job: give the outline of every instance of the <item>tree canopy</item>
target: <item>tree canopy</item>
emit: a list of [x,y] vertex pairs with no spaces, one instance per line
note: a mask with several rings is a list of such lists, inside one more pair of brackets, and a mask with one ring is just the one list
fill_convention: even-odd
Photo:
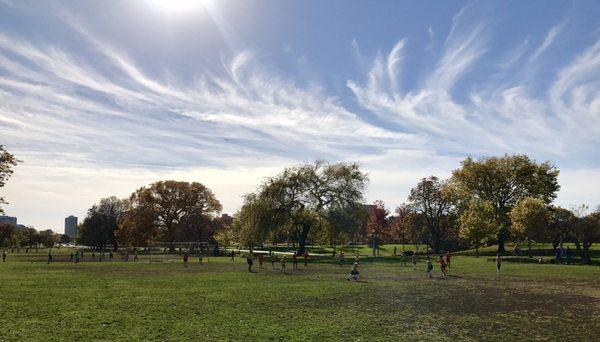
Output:
[[[4,187],[8,179],[13,173],[13,167],[17,165],[20,161],[12,154],[5,150],[1,144],[0,147],[0,188]],[[7,204],[4,198],[0,196],[0,204]],[[0,214],[4,213],[3,209],[0,206]]]
[[337,227],[333,225],[323,225],[330,219],[335,217],[334,213],[355,209],[362,204],[364,190],[368,179],[366,175],[360,171],[358,165],[353,163],[342,163],[330,164],[322,161],[318,161],[313,164],[305,164],[288,168],[278,175],[268,179],[260,186],[256,194],[247,196],[243,207],[237,215],[239,221],[243,217],[252,219],[246,228],[260,233],[256,237],[263,240],[267,235],[274,236],[282,235],[299,244],[298,252],[303,254],[306,242],[313,227]]
[[504,242],[508,235],[510,224],[509,213],[518,201],[526,197],[531,197],[539,199],[548,204],[554,200],[560,187],[557,178],[560,170],[548,162],[537,163],[525,155],[505,155],[501,157],[483,157],[477,160],[470,157],[463,160],[459,169],[453,171],[451,181],[455,194],[461,202],[467,203],[474,198],[489,202],[493,206],[495,218],[502,225],[498,235],[499,251],[505,251]]

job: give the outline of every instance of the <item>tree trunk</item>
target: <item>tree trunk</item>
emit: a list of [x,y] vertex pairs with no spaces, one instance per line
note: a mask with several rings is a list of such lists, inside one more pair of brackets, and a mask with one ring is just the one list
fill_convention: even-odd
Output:
[[591,244],[592,243],[586,243],[584,240],[583,244],[582,263],[586,264],[590,264],[591,263],[591,259],[589,255],[589,251]]
[[532,258],[531,245],[531,238],[528,238],[528,252],[529,258]]
[[498,248],[497,252],[499,253],[503,253],[506,252],[505,247],[505,242],[507,234],[507,230],[509,230],[505,227],[501,227],[501,228],[498,234]]
[[299,239],[299,246],[297,254],[299,255],[303,255],[305,250],[306,242],[310,228],[310,224],[306,223],[302,223],[302,230]]

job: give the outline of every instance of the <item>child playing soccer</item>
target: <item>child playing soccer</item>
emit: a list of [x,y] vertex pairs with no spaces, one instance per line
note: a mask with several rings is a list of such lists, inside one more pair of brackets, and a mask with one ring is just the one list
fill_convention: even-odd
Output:
[[297,265],[298,263],[297,258],[297,254],[295,251],[292,256],[293,265],[293,269],[297,269]]
[[428,256],[426,260],[427,264],[427,268],[426,270],[429,277],[429,278],[433,278],[432,274],[433,266],[430,257]]
[[451,255],[450,251],[448,251],[445,256],[447,267],[450,268],[451,259]]
[[352,269],[350,273],[347,277],[347,281],[350,281],[350,278],[353,277],[355,281],[358,281],[359,277],[359,272],[358,267],[359,269],[359,264],[356,262],[355,262]]
[[502,258],[501,258],[500,254],[497,254],[496,259],[496,263],[497,273],[499,276],[501,267],[502,262]]
[[285,273],[286,267],[286,256],[284,255],[281,259],[281,264],[280,271],[283,273]]
[[440,266],[443,276],[446,276],[447,274],[446,263],[443,257],[443,255],[440,255],[438,261],[437,261],[440,265]]
[[411,259],[413,267],[413,270],[416,270],[416,266],[418,258],[416,252],[413,252]]
[[344,263],[345,259],[345,254],[344,252],[340,252],[338,262],[339,262],[339,266],[342,267]]

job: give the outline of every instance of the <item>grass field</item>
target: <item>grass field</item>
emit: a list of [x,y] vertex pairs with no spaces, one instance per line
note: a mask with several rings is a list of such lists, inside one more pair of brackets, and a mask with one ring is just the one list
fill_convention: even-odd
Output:
[[13,341],[40,340],[383,340],[550,340],[597,341],[600,336],[600,266],[504,263],[501,275],[497,277],[492,257],[455,256],[448,278],[442,278],[437,266],[434,279],[427,279],[423,261],[419,262],[417,271],[400,266],[397,257],[363,258],[359,283],[344,280],[351,266],[339,267],[330,259],[318,260],[294,272],[288,263],[288,274],[283,274],[267,265],[256,273],[247,273],[245,261],[240,258],[233,262],[227,258],[213,258],[202,266],[194,257],[186,269],[176,256],[162,262],[148,262],[145,255],[140,262],[84,262],[76,264],[67,262],[66,249],[55,252],[56,263],[45,264],[45,252],[10,254],[6,263],[0,264],[0,340]]

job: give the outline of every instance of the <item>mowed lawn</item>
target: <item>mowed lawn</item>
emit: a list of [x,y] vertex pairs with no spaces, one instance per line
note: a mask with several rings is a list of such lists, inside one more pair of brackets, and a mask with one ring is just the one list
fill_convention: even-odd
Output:
[[283,274],[267,265],[256,273],[247,273],[244,259],[213,258],[202,266],[194,257],[186,269],[178,259],[150,263],[144,256],[140,262],[98,262],[68,263],[65,255],[55,255],[59,261],[49,265],[44,262],[45,254],[41,251],[36,255],[10,254],[7,263],[0,263],[0,340],[12,341],[45,340],[318,340],[562,340],[584,341],[600,339],[600,267],[505,262],[500,276],[496,275],[494,263],[490,257],[455,257],[448,277],[442,278],[436,264],[434,280],[426,278],[424,261],[419,262],[417,271],[399,265],[399,259],[392,257],[364,259],[361,266],[361,282],[349,282],[344,279],[351,266],[339,267],[331,260],[321,260],[294,272],[288,262],[288,274]]

